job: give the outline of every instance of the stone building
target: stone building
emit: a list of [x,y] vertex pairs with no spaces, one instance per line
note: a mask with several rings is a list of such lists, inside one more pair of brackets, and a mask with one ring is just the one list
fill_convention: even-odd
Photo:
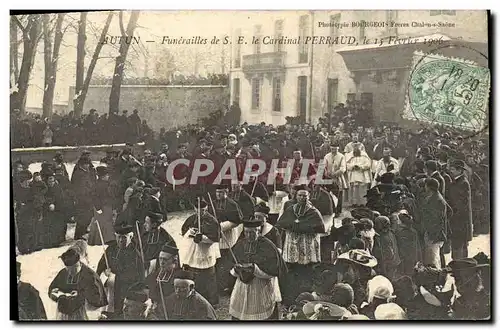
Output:
[[257,123],[263,121],[277,125],[285,123],[285,116],[301,116],[303,120],[314,123],[325,113],[332,111],[336,105],[349,99],[361,100],[369,105],[370,117],[378,121],[405,122],[401,117],[405,103],[406,88],[411,71],[414,51],[419,51],[472,60],[482,66],[488,66],[488,17],[486,11],[423,10],[417,11],[273,11],[253,13],[233,27],[230,78],[231,100],[238,102],[242,110],[242,121]]

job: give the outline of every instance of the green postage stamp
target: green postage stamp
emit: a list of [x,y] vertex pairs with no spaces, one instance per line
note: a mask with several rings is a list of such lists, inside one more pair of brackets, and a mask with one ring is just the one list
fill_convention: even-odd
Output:
[[421,121],[429,123],[453,126],[472,131],[479,131],[486,126],[488,119],[488,100],[490,88],[490,73],[488,68],[477,66],[474,62],[432,54],[425,54],[421,52],[414,52],[413,66],[408,87],[408,92],[403,118]]

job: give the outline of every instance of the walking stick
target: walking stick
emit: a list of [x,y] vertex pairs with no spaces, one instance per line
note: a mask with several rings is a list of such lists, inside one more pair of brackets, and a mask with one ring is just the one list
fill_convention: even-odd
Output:
[[[221,236],[228,245],[229,249],[230,252],[233,259],[236,264],[238,264],[238,261],[232,250],[233,249],[229,246],[229,242],[222,231],[222,229],[220,232]],[[212,199],[210,193],[207,193],[213,210],[214,216],[217,219],[216,213]]]

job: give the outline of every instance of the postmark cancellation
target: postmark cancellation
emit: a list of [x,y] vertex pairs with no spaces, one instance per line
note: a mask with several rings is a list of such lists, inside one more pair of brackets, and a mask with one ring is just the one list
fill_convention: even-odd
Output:
[[482,67],[471,61],[455,58],[451,58],[436,54],[425,54],[417,50],[413,57],[412,71],[409,80],[405,108],[403,118],[411,120],[415,120],[423,122],[451,126],[477,132],[483,129],[487,125],[488,119],[490,80],[490,72],[488,68]]

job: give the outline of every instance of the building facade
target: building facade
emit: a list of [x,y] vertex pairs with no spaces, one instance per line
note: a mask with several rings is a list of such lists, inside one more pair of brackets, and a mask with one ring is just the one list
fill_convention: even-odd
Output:
[[[486,11],[429,10],[423,11],[380,11],[285,11],[250,13],[248,17],[233,28],[230,78],[231,86],[231,100],[239,103],[242,111],[242,122],[257,123],[262,121],[276,125],[285,124],[285,118],[299,116],[305,121],[315,123],[324,114],[331,111],[339,103],[356,99],[370,104],[371,117],[379,121],[401,122],[405,96],[405,90],[411,70],[413,51],[437,52],[446,56],[461,57],[486,65],[480,54],[487,55],[488,23]],[[423,38],[441,40],[439,44],[422,44]],[[382,38],[387,42],[383,45],[375,44],[373,40]],[[446,47],[446,43],[461,44],[457,47]]]

